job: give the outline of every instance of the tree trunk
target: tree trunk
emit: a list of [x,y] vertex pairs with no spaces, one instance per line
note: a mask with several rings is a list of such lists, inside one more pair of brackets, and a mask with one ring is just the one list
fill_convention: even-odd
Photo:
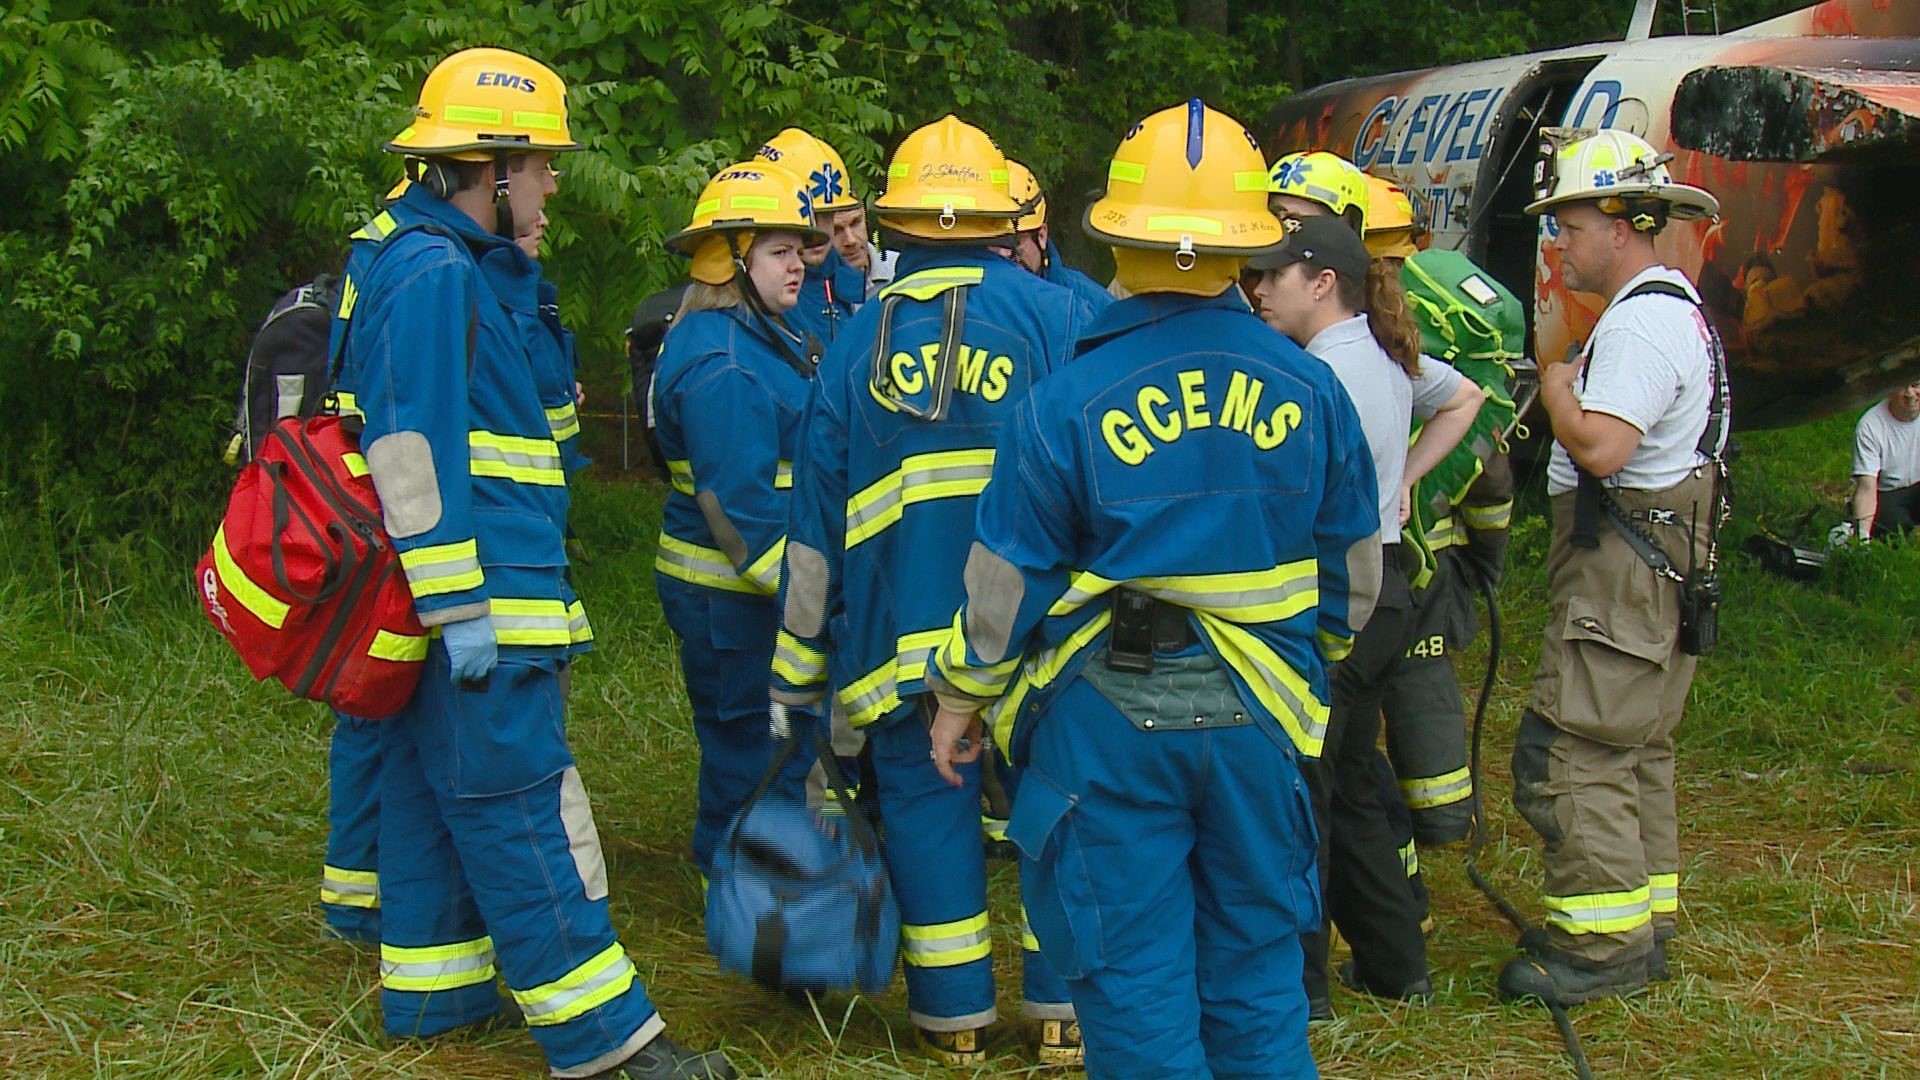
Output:
[[1225,37],[1229,31],[1229,17],[1228,0],[1186,0],[1183,24],[1189,30],[1207,30]]

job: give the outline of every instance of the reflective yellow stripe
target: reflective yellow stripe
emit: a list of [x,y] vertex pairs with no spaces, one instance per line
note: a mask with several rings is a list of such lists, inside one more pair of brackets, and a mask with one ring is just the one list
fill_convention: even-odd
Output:
[[783,460],[777,463],[774,484],[775,490],[782,490],[791,489],[793,485],[792,462]]
[[369,473],[369,469],[364,456],[356,452],[348,452],[342,456],[343,464],[350,476],[355,478],[366,477]]
[[575,1019],[625,993],[634,983],[635,968],[617,941],[557,980],[526,990],[513,990],[513,997],[520,1006],[530,1026],[556,1025]]
[[780,200],[766,196],[742,195],[736,195],[729,198],[730,209],[741,210],[777,210],[781,208]]
[[494,598],[490,602],[490,619],[498,644],[505,646],[564,646],[572,643],[571,616],[566,603],[558,599]]
[[1501,530],[1510,528],[1514,504],[1509,500],[1501,503],[1485,506],[1463,505],[1458,508],[1461,516],[1468,528],[1480,531]]
[[948,267],[923,270],[897,280],[882,288],[879,295],[884,298],[896,295],[904,295],[919,301],[929,300],[955,287],[978,285],[984,280],[984,269],[977,267]]
[[1678,905],[1679,873],[1650,874],[1649,881],[1650,909],[1654,914],[1671,914],[1677,912]]
[[584,604],[576,599],[567,606],[568,620],[568,632],[570,644],[580,644],[593,641],[594,635],[585,612]]
[[1038,952],[1040,947],[1036,937],[1032,931],[1029,919],[1023,906],[1022,913],[1022,923],[1021,938],[1023,950],[1030,952]]
[[[985,700],[999,696],[1005,689],[1009,680],[1020,663],[1021,656],[1014,655],[997,664],[978,667],[960,667],[954,670],[943,672],[943,676],[949,684],[961,693]],[[964,657],[966,648],[965,635],[961,614],[957,613],[948,634],[934,646],[938,648],[951,641],[954,646],[953,655]]]
[[1269,176],[1265,171],[1237,171],[1234,175],[1235,191],[1258,191],[1263,192],[1268,190]]
[[1468,768],[1463,767],[1434,777],[1407,779],[1399,782],[1403,800],[1411,810],[1424,810],[1452,804],[1468,799],[1472,793],[1471,775]]
[[910,965],[920,967],[952,967],[988,958],[991,954],[991,943],[988,931],[988,915],[985,911],[965,919],[939,924],[903,924],[901,928],[903,960]]
[[1318,601],[1318,561],[1306,559],[1264,570],[1196,575],[1139,578],[1126,584],[1161,600],[1235,622],[1249,624],[1283,621],[1316,608]]
[[1223,224],[1218,220],[1189,215],[1150,215],[1147,219],[1146,228],[1151,231],[1178,231],[1190,233],[1199,233],[1212,236],[1221,236],[1224,232]]
[[471,539],[448,544],[424,546],[400,552],[400,560],[413,597],[420,598],[464,591],[480,587],[484,582],[484,575],[477,556],[477,540]]
[[462,105],[446,105],[442,114],[444,120],[459,123],[476,123],[503,124],[505,120],[503,110],[492,108]]
[[659,545],[654,565],[656,572],[692,584],[735,592],[757,594],[763,591],[741,577],[723,552],[693,544],[663,532],[659,536]]
[[1624,933],[1649,923],[1652,915],[1649,886],[1643,886],[1638,889],[1620,892],[1588,894],[1564,897],[1544,896],[1548,924],[1574,935]]
[[403,635],[379,629],[370,645],[367,654],[371,658],[403,663],[423,661],[429,649],[429,638],[425,635]]
[[1466,543],[1466,537],[1459,527],[1459,520],[1455,515],[1451,514],[1441,518],[1425,531],[1424,535],[1428,549],[1436,552]]
[[478,939],[446,945],[421,947],[402,947],[385,944],[381,946],[381,983],[388,990],[429,993],[491,982],[495,977],[493,942],[489,936]]
[[542,111],[533,111],[515,110],[512,114],[512,124],[517,127],[556,131],[561,129],[564,122],[561,115]]
[[790,686],[805,687],[823,682],[826,676],[827,658],[825,653],[808,645],[782,628],[776,635],[776,647],[772,663],[772,672]]
[[[1026,699],[1033,691],[1044,689],[1053,682],[1078,653],[1085,649],[1097,636],[1106,630],[1111,620],[1111,609],[1103,609],[1063,641],[1028,658],[1006,693],[998,698],[986,711],[986,718],[997,743],[1003,748],[1010,746],[1015,722]],[[951,680],[951,669],[943,663],[942,672]],[[954,648],[951,642],[946,649]]]
[[906,505],[946,498],[976,496],[984,489],[992,471],[994,452],[990,447],[916,454],[903,459],[899,467],[848,498],[845,546],[850,549],[899,522]]
[[1330,662],[1338,662],[1345,659],[1353,650],[1354,640],[1352,635],[1341,636],[1321,628],[1317,632],[1317,639],[1323,656]]
[[375,871],[351,870],[323,864],[323,876],[320,891],[321,902],[332,906],[371,909],[379,909],[378,876]]
[[846,711],[851,726],[862,727],[884,718],[902,703],[897,693],[900,685],[924,679],[932,654],[948,639],[949,630],[943,629],[909,632],[896,639],[896,654],[873,670],[854,680],[836,694]]
[[563,442],[580,434],[580,426],[575,403],[569,402],[562,406],[544,410],[555,443]]
[[1329,714],[1328,706],[1315,696],[1307,680],[1287,664],[1267,644],[1245,628],[1205,612],[1198,613],[1202,629],[1226,663],[1238,673],[1266,709],[1275,717],[1300,752],[1307,757],[1319,757],[1324,740]]
[[[363,240],[380,241],[398,228],[398,224],[389,211],[382,211],[372,219],[350,234],[350,240]],[[341,316],[345,319],[350,306],[343,297]]]
[[1116,160],[1109,165],[1109,179],[1138,184],[1144,183],[1146,170],[1143,164]]
[[961,209],[975,209],[979,202],[974,196],[957,195],[923,194],[919,200],[921,207],[930,207],[943,206]]
[[212,547],[216,574],[221,584],[238,603],[262,623],[275,630],[281,629],[289,611],[289,605],[272,596],[245,575],[235,560],[226,542],[223,524],[217,528]]
[[486,431],[469,431],[470,470],[473,476],[504,479],[519,483],[546,486],[564,486],[565,480],[558,448],[552,439],[505,435]]
[[[348,417],[359,417],[364,419],[364,415],[357,405],[356,395],[349,392],[339,391],[334,394],[339,416]],[[343,307],[349,305],[343,303]],[[347,317],[343,313],[342,318]]]
[[780,574],[787,539],[783,536],[770,546],[768,550],[750,564],[741,576],[767,593],[774,593],[778,589]]
[[674,491],[691,497],[696,493],[690,460],[669,460],[667,464],[671,485]]

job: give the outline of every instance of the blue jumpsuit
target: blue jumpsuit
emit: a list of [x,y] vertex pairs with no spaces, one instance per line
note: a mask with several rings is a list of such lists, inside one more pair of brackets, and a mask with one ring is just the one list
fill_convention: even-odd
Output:
[[488,616],[499,644],[499,662],[483,685],[454,685],[445,648],[434,635],[419,689],[404,711],[379,724],[382,749],[378,867],[382,912],[382,1003],[386,1031],[396,1037],[435,1035],[499,1012],[496,972],[503,976],[555,1075],[583,1075],[608,1068],[639,1050],[664,1028],[609,921],[606,871],[586,795],[567,743],[561,683],[570,657],[591,638],[586,618],[568,583],[563,540],[568,504],[561,454],[543,406],[543,387],[565,368],[558,341],[537,314],[538,267],[510,242],[483,231],[458,210],[416,185],[383,216],[395,227],[355,245],[378,245],[347,283],[338,319],[345,323],[342,401],[364,416],[362,448],[421,620],[429,627]]
[[[895,279],[857,314],[824,359],[796,461],[779,643],[773,662],[773,700],[816,710],[831,684],[852,725],[867,731],[888,838],[887,859],[900,907],[910,1015],[917,1026],[935,1032],[982,1028],[995,1018],[984,855],[980,842],[980,768],[965,769],[966,787],[948,788],[933,767],[922,697],[930,651],[944,636],[962,596],[961,574],[977,498],[991,471],[997,434],[1035,382],[1065,363],[1083,315],[1074,297],[983,248],[937,249],[914,245],[901,251]],[[901,406],[925,412],[932,402],[945,303],[957,288],[966,290],[957,362],[939,368],[940,378],[952,380],[951,412],[936,421],[912,417]],[[1069,1019],[1065,989],[1034,952],[1027,952],[1023,1014],[1037,1019]],[[883,372],[899,396],[886,398],[874,387],[873,357],[884,307],[898,296]]]
[[[771,665],[777,628],[775,594],[784,550],[792,463],[811,380],[782,354],[765,326],[743,306],[687,313],[668,333],[654,376],[656,431],[673,483],[663,514],[655,565],[658,592],[667,622],[679,638],[682,667],[701,751],[697,815],[691,847],[703,874],[711,868],[716,844],[770,765],[774,750],[765,685],[756,675]],[[804,742],[769,790],[802,801],[814,752]]]
[[830,249],[820,266],[807,266],[796,305],[783,316],[787,325],[803,338],[811,333],[821,346],[830,346],[865,299],[866,279],[862,272],[845,261],[837,249]]
[[[331,931],[345,940],[377,943],[380,939],[379,894],[377,868],[380,771],[380,733],[376,723],[337,712],[329,753],[329,829],[320,895],[324,917]],[[542,404],[569,478],[590,463],[579,450],[580,429],[572,387],[577,361],[572,334],[560,323],[556,286],[543,279],[538,286],[539,316],[560,345],[559,366],[539,378]],[[377,241],[399,226],[391,216],[383,214],[356,230],[351,239]],[[378,243],[354,244],[346,273],[349,278],[363,278]],[[339,323],[332,347],[337,348],[345,323]]]
[[[1007,835],[1021,850],[1023,899],[1042,950],[1069,982],[1092,1077],[1311,1077],[1298,934],[1320,923],[1315,830],[1299,763],[1318,753],[1328,718],[1328,659],[1345,653],[1378,588],[1380,551],[1373,471],[1357,416],[1330,369],[1269,330],[1232,290],[1212,299],[1156,293],[1117,301],[1090,325],[1075,361],[1040,385],[1005,430],[979,511],[964,607],[935,656],[937,689],[994,703],[985,714],[997,742],[1025,770]],[[1153,660],[1218,677],[1232,703],[1191,721],[1120,710],[1105,691],[1113,590],[1122,585],[1169,605],[1188,637]],[[1178,693],[1179,687],[1138,675],[1148,696]]]

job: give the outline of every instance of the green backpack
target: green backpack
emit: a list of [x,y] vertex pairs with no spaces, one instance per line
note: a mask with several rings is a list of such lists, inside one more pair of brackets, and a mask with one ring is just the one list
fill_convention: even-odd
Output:
[[1422,352],[1432,361],[1446,362],[1478,384],[1487,398],[1462,441],[1423,478],[1416,489],[1406,537],[1421,550],[1425,567],[1414,583],[1419,588],[1430,578],[1435,559],[1427,535],[1434,525],[1451,514],[1494,454],[1507,452],[1506,435],[1515,421],[1516,407],[1511,394],[1512,362],[1525,357],[1525,312],[1520,300],[1468,257],[1456,251],[1435,249],[1418,252],[1402,264],[1401,281],[1422,336]]

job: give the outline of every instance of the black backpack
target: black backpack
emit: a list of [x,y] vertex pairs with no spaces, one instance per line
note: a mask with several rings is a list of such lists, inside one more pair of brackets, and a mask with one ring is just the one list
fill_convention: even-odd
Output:
[[690,283],[683,283],[646,297],[637,307],[627,335],[627,350],[632,380],[632,394],[641,419],[647,453],[656,479],[665,479],[668,475],[666,461],[657,439],[652,393],[654,372],[664,339],[674,320]]
[[243,371],[243,386],[224,457],[228,464],[240,465],[252,460],[278,420],[291,416],[307,418],[318,414],[330,388],[328,345],[332,319],[340,300],[340,278],[324,273],[284,294],[272,307],[256,333]]

